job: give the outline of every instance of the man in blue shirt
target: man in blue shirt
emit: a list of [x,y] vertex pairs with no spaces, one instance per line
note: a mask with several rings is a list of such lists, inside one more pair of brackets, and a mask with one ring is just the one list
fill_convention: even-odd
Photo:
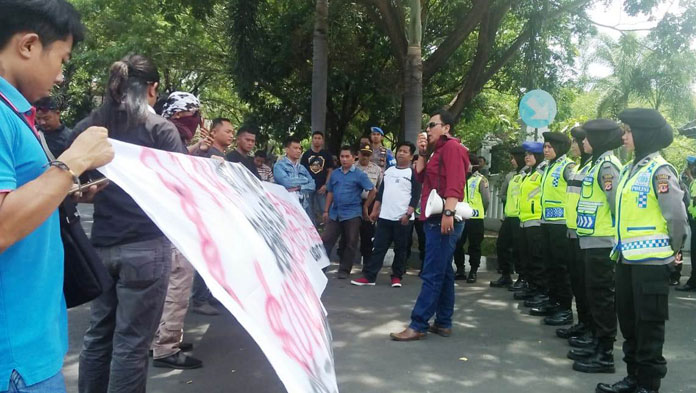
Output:
[[367,207],[363,207],[361,195],[364,190],[369,191],[368,200],[374,200],[375,192],[373,184],[365,173],[355,168],[355,153],[351,146],[342,146],[339,157],[342,168],[333,171],[327,183],[327,194],[326,205],[323,215],[323,219],[326,227],[321,236],[328,256],[340,234],[345,240],[345,247],[340,258],[338,274],[338,279],[345,279],[349,277],[358,248],[359,232],[362,217],[368,217]]
[[[82,39],[84,30],[78,12],[64,0],[3,0],[0,5],[0,144],[0,391],[27,391],[66,392],[61,370],[64,356],[67,351],[67,314],[63,292],[63,253],[57,208],[83,172],[106,164],[113,158],[113,151],[107,140],[107,129],[95,127],[86,131],[55,161],[49,163],[37,138],[38,134],[34,126],[34,110],[29,103],[49,95],[52,85],[62,81],[62,64],[69,59],[73,45]],[[93,186],[88,193],[90,198],[98,189]]]

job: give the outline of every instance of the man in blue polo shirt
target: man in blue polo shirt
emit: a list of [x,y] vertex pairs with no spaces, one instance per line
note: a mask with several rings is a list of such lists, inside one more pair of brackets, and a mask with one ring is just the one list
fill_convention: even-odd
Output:
[[344,279],[349,277],[357,251],[361,221],[361,216],[369,220],[367,206],[363,207],[361,195],[364,190],[369,191],[368,199],[373,201],[375,194],[374,186],[366,174],[355,167],[355,153],[351,146],[342,146],[339,157],[342,168],[333,171],[327,183],[327,196],[323,219],[326,227],[321,236],[328,256],[340,234],[345,240],[345,247],[340,258],[338,274],[337,278]]
[[[113,151],[107,140],[107,129],[95,127],[85,132],[55,161],[49,163],[37,138],[38,134],[34,127],[34,110],[29,103],[48,95],[54,83],[62,81],[62,64],[69,59],[73,45],[82,39],[84,29],[74,8],[64,0],[0,0],[0,121],[0,392],[65,392],[65,384],[60,371],[67,348],[67,314],[63,292],[63,253],[57,208],[73,186],[76,178],[86,170],[104,165],[113,158]],[[91,197],[97,191],[94,186],[89,192]]]

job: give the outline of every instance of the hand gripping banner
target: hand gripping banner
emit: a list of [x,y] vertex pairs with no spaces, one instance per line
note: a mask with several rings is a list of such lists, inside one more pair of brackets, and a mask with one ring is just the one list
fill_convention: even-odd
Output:
[[243,165],[156,150],[112,140],[116,158],[99,171],[130,195],[202,276],[212,293],[235,317],[260,346],[289,393],[338,392],[334,366],[331,333],[320,296],[328,282],[321,269],[329,264],[321,239],[297,200],[282,187],[258,181]]

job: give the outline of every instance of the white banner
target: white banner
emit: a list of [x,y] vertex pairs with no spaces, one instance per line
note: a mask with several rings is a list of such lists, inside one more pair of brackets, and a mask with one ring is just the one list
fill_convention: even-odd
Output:
[[99,170],[130,195],[192,264],[204,279],[213,294],[236,318],[259,345],[289,392],[338,392],[333,359],[331,333],[320,296],[328,282],[321,269],[329,264],[321,239],[300,204],[283,187],[258,181],[243,165],[160,151],[112,140],[116,159]]

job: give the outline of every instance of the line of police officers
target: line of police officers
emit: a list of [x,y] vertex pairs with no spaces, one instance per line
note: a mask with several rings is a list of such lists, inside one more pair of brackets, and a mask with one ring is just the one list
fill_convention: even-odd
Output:
[[[613,346],[617,333],[617,322],[624,338],[623,350],[629,376],[613,384],[598,383],[596,393],[656,393],[667,370],[662,352],[668,309],[670,264],[678,258],[687,234],[687,215],[676,169],[658,153],[673,142],[673,130],[657,111],[649,109],[627,109],[619,114],[620,124],[606,119],[592,120],[571,131],[572,140],[562,133],[548,132],[543,134],[545,142],[527,142],[512,151],[511,159],[516,169],[509,181],[505,201],[505,219],[499,235],[498,256],[502,276],[490,286],[509,288],[530,310],[531,315],[545,316],[544,323],[555,326],[573,324],[572,301],[574,297],[579,323],[556,331],[559,337],[568,339],[571,349],[567,356],[574,360],[573,370],[589,373],[615,373]],[[635,158],[624,166],[612,151],[623,145]],[[578,161],[574,161],[566,155],[571,148]],[[511,275],[514,269],[520,277],[513,283]]]

